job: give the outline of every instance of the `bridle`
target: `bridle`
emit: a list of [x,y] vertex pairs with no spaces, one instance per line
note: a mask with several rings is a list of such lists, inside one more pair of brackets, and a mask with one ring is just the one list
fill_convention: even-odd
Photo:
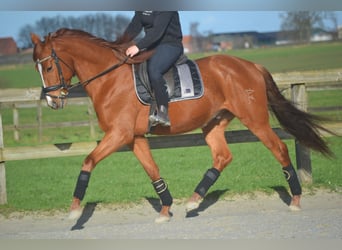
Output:
[[[74,76],[75,72],[72,67],[68,65],[65,61],[58,57],[53,47],[50,55],[42,59],[37,59],[36,64],[42,80],[43,84],[42,91],[44,95],[54,98],[61,99],[65,99],[69,92],[69,90],[74,88],[80,85],[85,86],[92,82],[94,80],[125,64],[128,59],[127,55],[123,60],[118,63],[113,65],[107,69],[92,77],[84,81],[71,84],[67,84],[64,78],[60,62],[62,62],[66,67],[72,71],[72,76]],[[48,60],[52,58],[53,59],[58,71],[59,80],[59,84],[57,84],[50,86],[46,86],[43,76],[42,63],[43,62]],[[56,91],[57,90],[61,90],[60,95],[56,96],[57,95],[52,95],[48,92]]]

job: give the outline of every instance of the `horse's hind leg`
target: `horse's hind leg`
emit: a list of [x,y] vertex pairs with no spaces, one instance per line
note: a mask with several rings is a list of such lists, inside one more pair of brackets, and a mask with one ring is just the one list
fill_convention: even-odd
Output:
[[146,138],[142,136],[136,136],[133,142],[130,146],[133,151],[135,155],[142,165],[145,171],[150,178],[153,186],[160,198],[162,206],[159,216],[155,221],[157,223],[161,223],[166,222],[170,220],[170,208],[172,204],[173,199],[168,189],[167,184],[164,179],[160,177],[159,169],[154,160],[152,156],[148,142]]
[[272,129],[269,124],[270,123],[265,123],[264,126],[259,126],[255,123],[251,123],[254,125],[249,124],[245,124],[260,140],[267,147],[282,166],[282,170],[289,185],[292,196],[292,200],[290,205],[290,209],[295,211],[300,209],[300,205],[301,187],[295,170],[291,162],[286,144],[280,140],[280,139]]
[[229,149],[224,135],[225,129],[230,121],[233,117],[230,113],[226,112],[222,112],[217,118],[211,121],[203,130],[204,136],[207,143],[210,148],[213,160],[213,164],[212,168],[208,169],[204,175],[202,179],[197,186],[192,196],[189,200],[186,205],[186,209],[188,212],[198,208],[202,200],[211,186],[215,183],[218,178],[223,170],[232,160],[232,155]]

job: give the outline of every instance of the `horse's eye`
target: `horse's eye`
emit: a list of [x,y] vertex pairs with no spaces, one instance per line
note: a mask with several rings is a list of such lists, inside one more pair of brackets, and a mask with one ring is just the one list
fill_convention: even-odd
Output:
[[52,66],[50,66],[45,70],[48,72],[50,72],[52,70]]

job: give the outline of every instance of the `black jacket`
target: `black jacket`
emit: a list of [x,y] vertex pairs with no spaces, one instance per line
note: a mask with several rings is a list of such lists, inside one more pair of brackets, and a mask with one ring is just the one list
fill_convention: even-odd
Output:
[[124,33],[124,35],[129,37],[132,41],[144,28],[145,35],[142,39],[137,42],[137,47],[141,50],[145,50],[153,48],[158,45],[166,43],[174,45],[183,47],[182,42],[182,33],[179,18],[178,12],[174,11],[167,11],[163,12],[153,11],[136,11],[134,16],[132,20]]

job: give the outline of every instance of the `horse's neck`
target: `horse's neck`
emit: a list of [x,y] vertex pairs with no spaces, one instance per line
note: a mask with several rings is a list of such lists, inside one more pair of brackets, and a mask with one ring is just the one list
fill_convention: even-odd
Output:
[[77,76],[81,82],[86,81],[107,70],[112,66],[119,63],[119,61],[116,57],[112,50],[108,48],[108,49],[97,46],[92,45],[87,47],[83,50],[77,50],[70,52],[73,56],[74,65]]
[[[132,69],[131,65],[123,64],[125,65],[120,65],[126,56],[120,57],[110,48],[103,47],[90,42],[80,40],[82,41],[74,41],[66,46],[65,49],[68,48],[70,54],[73,58],[74,69],[80,82],[86,82],[90,79],[96,77],[97,78],[84,85],[87,93],[94,102],[103,103],[105,98],[113,99],[115,103],[118,98],[113,98],[113,96],[125,96],[129,92],[134,92],[134,85],[129,83],[133,82]],[[113,66],[117,65],[118,67],[101,76],[95,77]]]

